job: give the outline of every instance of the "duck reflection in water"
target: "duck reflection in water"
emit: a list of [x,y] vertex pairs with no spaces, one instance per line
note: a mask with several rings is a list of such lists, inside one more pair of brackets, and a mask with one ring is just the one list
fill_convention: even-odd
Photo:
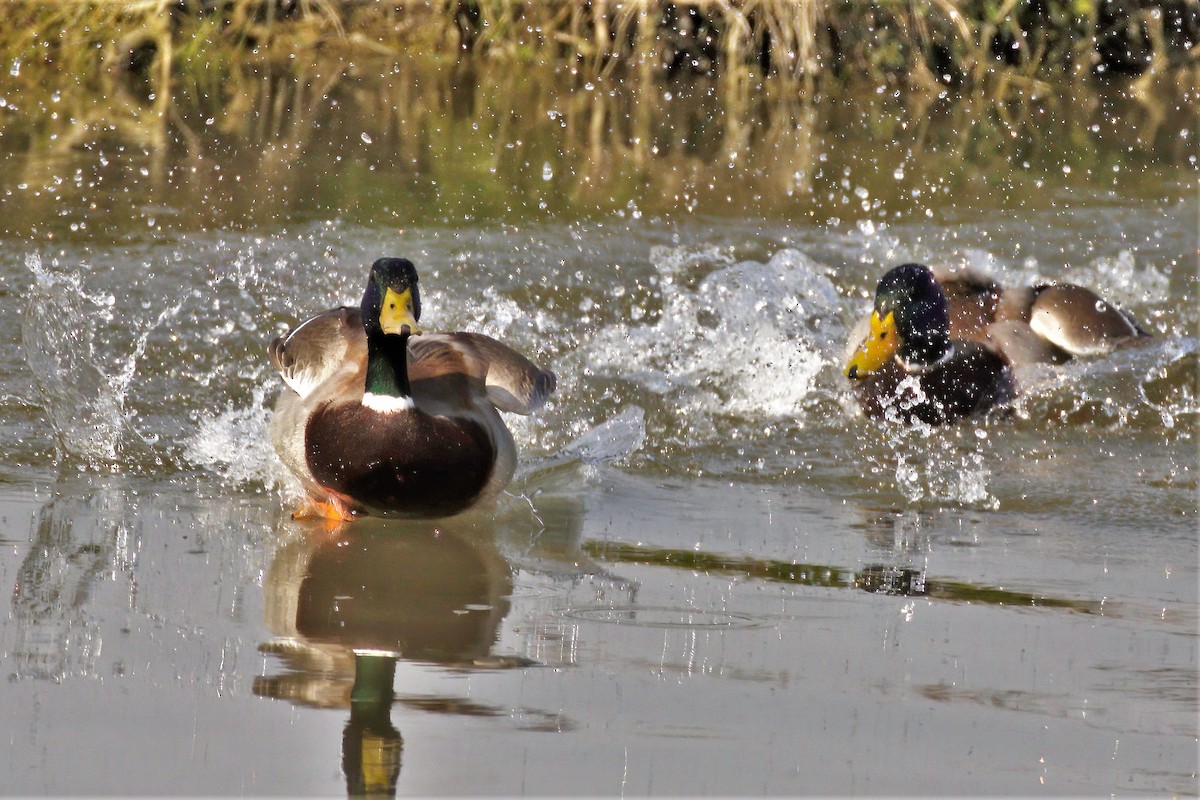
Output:
[[[308,706],[351,709],[343,737],[343,763],[349,795],[395,795],[404,741],[391,720],[395,668],[399,659],[449,666],[499,668],[529,664],[524,658],[492,656],[502,619],[508,613],[512,584],[511,567],[497,549],[491,520],[466,518],[448,521],[403,523],[362,520],[329,532],[318,523],[305,524],[279,546],[266,578],[266,623],[277,637],[259,650],[279,656],[290,671],[256,679],[254,693]],[[441,703],[421,703],[424,710],[443,708],[461,713],[462,702],[448,697]]]

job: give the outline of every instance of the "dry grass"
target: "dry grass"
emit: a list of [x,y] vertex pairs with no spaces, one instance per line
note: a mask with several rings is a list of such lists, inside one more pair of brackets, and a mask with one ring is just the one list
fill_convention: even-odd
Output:
[[1107,66],[1133,72],[1188,71],[1194,82],[1200,57],[1200,0],[1153,0],[1120,19],[1107,18],[1097,0],[1049,0],[1036,6],[1023,0],[574,0],[49,0],[8,0],[6,25],[0,32],[0,50],[11,71],[43,65],[82,81],[99,70],[128,70],[166,81],[181,72],[218,72],[231,61],[309,62],[328,53],[350,58],[420,51],[451,60],[466,52],[488,61],[552,63],[591,78],[622,72],[647,76],[700,72],[736,82],[757,73],[808,84],[831,77],[864,77],[925,87],[941,84],[976,86],[998,74],[1027,80],[1087,74]]

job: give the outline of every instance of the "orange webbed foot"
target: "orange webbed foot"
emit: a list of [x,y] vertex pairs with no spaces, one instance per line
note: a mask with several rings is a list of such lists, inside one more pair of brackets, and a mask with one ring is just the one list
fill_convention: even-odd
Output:
[[334,497],[324,501],[306,498],[302,503],[292,514],[293,520],[309,520],[318,519],[333,523],[339,523],[355,519],[359,514]]

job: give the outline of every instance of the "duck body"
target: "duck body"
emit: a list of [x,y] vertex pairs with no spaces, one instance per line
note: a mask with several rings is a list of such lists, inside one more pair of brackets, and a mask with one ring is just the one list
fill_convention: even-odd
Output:
[[1015,398],[1015,385],[1012,368],[1008,361],[995,351],[974,342],[959,340],[953,342],[954,352],[950,359],[921,372],[908,371],[894,358],[853,385],[853,392],[863,412],[868,417],[893,419],[907,424],[917,420],[929,425],[949,424],[1008,404]]
[[1046,284],[1007,290],[991,279],[973,272],[936,274],[921,264],[905,264],[888,271],[879,282],[872,314],[858,323],[851,333],[845,374],[853,381],[853,392],[865,415],[940,425],[1005,407],[1016,398],[1015,368],[1033,364],[1058,364],[1078,356],[1099,355],[1149,336],[1130,315],[1110,304],[1090,289],[1072,284]]
[[[300,481],[310,501],[297,515],[349,517],[365,514],[417,517],[452,516],[495,498],[511,479],[516,463],[515,444],[497,409],[527,414],[539,407],[554,390],[555,378],[497,340],[474,333],[419,334],[415,325],[419,309],[415,273],[409,261],[382,258],[374,267],[361,308],[335,308],[307,320],[270,344],[269,355],[287,385],[278,398],[270,426],[270,438],[282,461]],[[392,301],[411,310],[394,318],[378,306]],[[391,292],[377,288],[392,280]],[[398,283],[392,272],[404,273]]]

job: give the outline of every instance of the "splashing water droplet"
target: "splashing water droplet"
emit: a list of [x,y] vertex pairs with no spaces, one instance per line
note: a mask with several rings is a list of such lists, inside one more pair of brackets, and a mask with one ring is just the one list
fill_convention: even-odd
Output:
[[[655,393],[675,398],[679,415],[725,413],[759,416],[793,415],[812,392],[818,372],[825,363],[820,322],[834,315],[842,302],[835,288],[810,259],[796,250],[782,250],[765,263],[749,261],[713,269],[694,289],[681,280],[660,280],[662,310],[651,324],[621,324],[602,330],[582,352],[586,367],[603,374],[617,373]],[[662,278],[672,277],[691,260],[675,250],[655,254]]]
[[125,399],[152,331],[179,312],[179,304],[163,310],[155,320],[119,320],[122,333],[134,332],[133,342],[117,350],[105,336],[116,320],[114,296],[106,292],[94,293],[84,283],[80,267],[73,272],[60,269],[56,263],[47,268],[36,253],[26,257],[26,266],[33,276],[21,321],[22,345],[26,362],[32,372],[40,403],[55,433],[60,458],[78,457],[93,467],[111,463],[118,458],[131,415],[125,410]]
[[997,509],[1000,501],[988,489],[991,472],[983,452],[976,443],[982,429],[976,429],[972,435],[967,429],[944,429],[915,422],[908,425],[900,424],[889,428],[888,444],[895,454],[896,464],[894,474],[897,489],[909,503],[928,502],[948,502],[961,505]]
[[270,411],[265,404],[266,393],[276,385],[272,383],[257,386],[247,407],[229,407],[219,413],[206,415],[201,418],[198,430],[185,444],[184,456],[191,463],[212,470],[225,480],[237,485],[259,482],[267,486],[288,483],[285,471],[277,467],[277,461],[269,443],[268,431]]
[[617,415],[583,434],[562,448],[560,455],[592,464],[604,461],[611,461],[624,459],[641,448],[646,436],[644,410],[637,406],[630,406]]

